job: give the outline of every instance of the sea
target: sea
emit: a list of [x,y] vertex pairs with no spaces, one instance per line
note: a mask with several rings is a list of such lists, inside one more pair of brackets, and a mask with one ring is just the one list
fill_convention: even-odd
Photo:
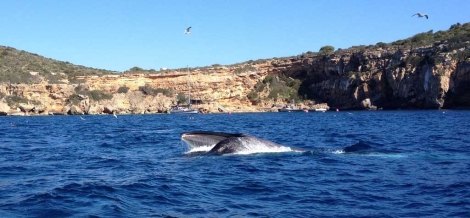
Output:
[[[460,110],[345,111],[333,112],[198,114],[130,115],[57,116],[12,116],[0,117],[0,217],[470,217],[470,111]],[[266,150],[216,156],[192,152],[189,146],[181,140],[181,133],[197,130],[247,134],[284,145],[308,150],[304,152]],[[356,152],[343,152],[347,146],[360,146],[368,149]]]

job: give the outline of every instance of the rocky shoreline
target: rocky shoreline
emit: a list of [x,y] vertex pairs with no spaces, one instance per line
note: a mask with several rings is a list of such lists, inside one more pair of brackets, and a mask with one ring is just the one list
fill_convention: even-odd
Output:
[[[26,73],[34,79],[29,84],[19,83],[0,83],[0,115],[38,115],[61,114],[77,115],[90,114],[165,114],[180,101],[179,97],[187,97],[191,92],[191,101],[204,113],[245,112],[273,112],[285,106],[294,104],[297,108],[313,110],[319,108],[337,110],[450,109],[470,108],[470,41],[459,42],[458,46],[446,40],[441,40],[427,46],[415,47],[380,45],[339,50],[329,54],[309,52],[298,56],[251,61],[227,66],[216,65],[186,69],[163,70],[157,71],[137,68],[120,74],[71,76],[61,71],[41,74],[33,71]],[[456,30],[467,31],[470,23],[451,27],[450,31]],[[8,53],[21,53],[7,47]]]
[[[84,96],[77,105],[67,105],[58,110],[57,108],[45,107],[44,105],[24,104],[20,103],[17,108],[13,109],[9,107],[6,103],[0,101],[0,116],[37,116],[60,115],[111,115],[115,113],[119,115],[142,114],[170,114],[171,105],[175,103],[170,100],[165,102],[160,99],[165,99],[164,97],[153,99],[144,99],[141,104],[140,104],[135,107],[128,107],[131,105],[122,104],[124,98],[130,96],[124,95],[121,96],[117,96],[111,100],[98,103],[91,103],[88,96]],[[269,107],[252,106],[252,107],[247,106],[243,107],[239,106],[235,107],[231,106],[223,106],[217,103],[213,102],[194,105],[192,107],[198,109],[200,113],[204,114],[213,113],[240,113],[263,112],[278,112],[282,105],[273,105]],[[328,105],[324,104],[316,104],[312,105],[298,104],[297,107],[303,109],[301,110],[329,109]]]

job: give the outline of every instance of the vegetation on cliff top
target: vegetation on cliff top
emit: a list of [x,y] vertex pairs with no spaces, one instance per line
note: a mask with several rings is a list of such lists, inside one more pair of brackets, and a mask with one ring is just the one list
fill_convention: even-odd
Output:
[[[86,67],[72,64],[68,62],[58,61],[35,54],[5,46],[0,46],[0,83],[25,83],[29,84],[34,83],[39,83],[43,80],[47,80],[47,83],[53,84],[70,82],[75,83],[75,76],[92,75],[103,75],[116,74],[117,72]],[[251,60],[241,63],[234,64],[228,66],[234,68],[234,73],[238,73],[255,70],[254,65],[272,62],[272,60],[282,60],[287,61],[293,58],[296,59],[317,56],[324,56],[332,54],[342,54],[345,52],[363,52],[367,50],[375,50],[379,48],[386,49],[414,49],[420,47],[434,46],[437,43],[446,43],[445,50],[451,51],[463,48],[468,45],[470,38],[470,23],[462,24],[458,23],[451,26],[449,30],[433,32],[432,30],[426,32],[420,33],[406,39],[398,40],[390,43],[378,42],[377,44],[368,46],[364,45],[355,46],[345,49],[338,49],[334,52],[334,47],[329,45],[324,46],[317,52],[309,51],[299,55],[289,57]],[[157,73],[155,69],[146,70],[136,66],[123,73]],[[470,57],[470,52],[466,50],[457,52],[452,57],[458,60],[465,60]],[[191,68],[191,70],[199,69],[205,72],[209,73],[211,68],[215,68],[224,67],[218,64],[210,66]],[[186,68],[173,70],[185,72]]]
[[8,83],[10,80],[12,84],[19,83],[24,83],[28,84],[41,82],[42,78],[45,78],[50,83],[54,84],[61,83],[65,83],[66,79],[73,80],[75,76],[90,75],[103,75],[114,74],[117,72],[106,70],[91,68],[73,64],[68,62],[60,61],[44,57],[37,54],[27,52],[22,50],[18,50],[10,47],[0,46],[0,83]]
[[[247,96],[250,101],[255,104],[259,103],[263,100],[271,100],[275,101],[279,100],[296,101],[302,100],[301,96],[298,95],[298,90],[302,81],[288,77],[283,74],[279,74],[277,75],[269,75],[264,78],[263,81],[257,83],[254,90],[250,92]],[[267,93],[267,95],[262,96],[261,93]]]

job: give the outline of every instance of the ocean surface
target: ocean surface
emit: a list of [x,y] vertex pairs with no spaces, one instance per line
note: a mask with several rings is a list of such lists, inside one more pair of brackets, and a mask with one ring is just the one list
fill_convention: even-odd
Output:
[[[268,113],[174,115],[159,115],[83,116],[58,116],[0,117],[0,217],[470,217],[470,111],[435,110],[431,111],[374,111],[352,112]],[[307,152],[268,152],[211,156],[194,154],[180,138],[182,132],[195,130],[218,131],[249,134],[281,144],[310,150]],[[352,145],[364,145],[372,147],[364,152],[344,153],[343,148]]]

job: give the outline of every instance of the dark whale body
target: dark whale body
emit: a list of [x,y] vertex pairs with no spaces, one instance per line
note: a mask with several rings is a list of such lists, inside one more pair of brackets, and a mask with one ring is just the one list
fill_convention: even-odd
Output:
[[[192,148],[205,147],[204,151],[194,152],[198,154],[217,155],[243,153],[280,152],[289,151],[306,152],[307,150],[287,146],[246,134],[238,133],[213,132],[209,131],[192,131],[190,132],[185,132],[181,134],[181,139],[185,142]],[[367,143],[360,141],[358,143],[345,147],[342,151],[346,154],[367,154],[376,153],[375,149]]]
[[342,150],[346,153],[364,153],[369,152],[372,148],[371,146],[367,144],[360,141],[360,142],[357,143],[346,147]]
[[244,152],[252,150],[275,149],[282,149],[294,151],[306,151],[298,148],[294,148],[282,145],[266,140],[255,137],[250,135],[238,133],[210,132],[211,131],[193,131],[191,132],[186,132],[181,134],[181,139],[187,143],[191,147],[214,146],[205,154],[216,155],[230,154]]

